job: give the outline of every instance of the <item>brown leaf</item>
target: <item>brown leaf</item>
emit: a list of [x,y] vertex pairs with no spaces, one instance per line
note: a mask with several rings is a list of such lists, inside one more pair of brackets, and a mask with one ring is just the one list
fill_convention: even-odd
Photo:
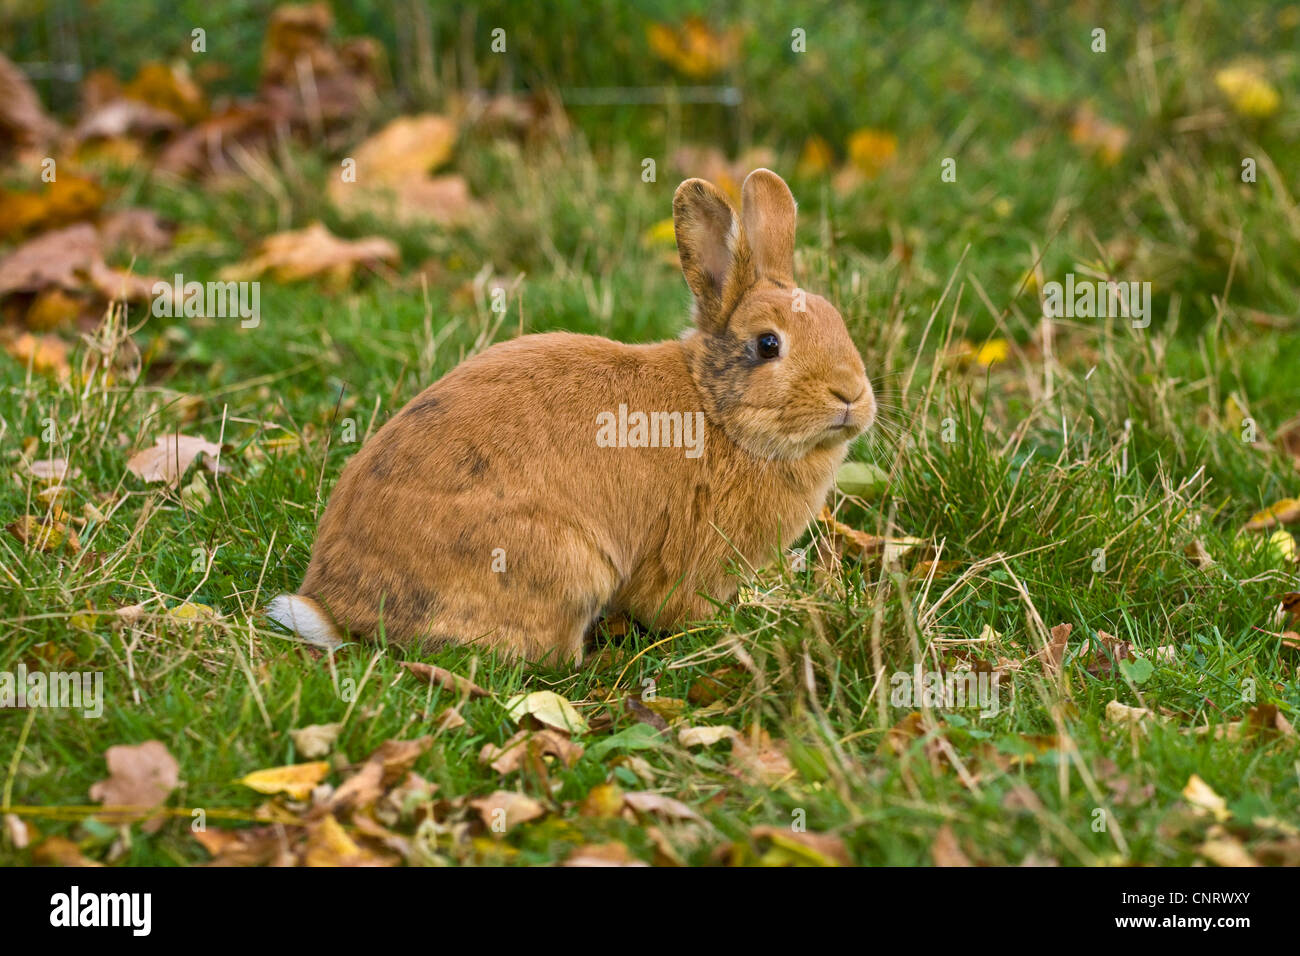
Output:
[[343,723],[329,723],[327,724],[315,724],[289,732],[299,755],[309,760],[313,760],[326,756],[333,748],[334,743],[343,727]]
[[[151,740],[138,745],[115,745],[106,750],[105,757],[110,776],[92,785],[90,789],[90,798],[108,807],[137,808],[146,812],[161,805],[179,784],[179,766],[162,742]],[[136,813],[108,814],[103,818],[119,821],[138,819],[142,814]]]
[[25,148],[39,148],[51,141],[59,133],[59,127],[44,111],[39,97],[23,72],[6,57],[0,53],[0,132],[4,133],[3,139]]
[[970,867],[974,865],[961,848],[955,833],[950,824],[944,824],[937,830],[930,849],[931,855],[935,865],[943,867]]
[[832,834],[794,831],[788,828],[761,825],[752,829],[750,836],[757,840],[767,839],[783,844],[794,844],[820,858],[822,865],[852,866],[852,860],[842,839]]
[[80,542],[75,532],[63,522],[48,516],[24,515],[17,521],[5,526],[7,530],[24,545],[43,552],[56,552],[66,544],[68,550],[75,553],[80,550]]
[[331,867],[380,866],[393,865],[397,860],[386,859],[364,848],[353,841],[333,815],[327,814],[319,820],[308,825],[306,842],[302,858],[303,865],[310,867]]
[[175,433],[157,437],[153,446],[136,452],[127,462],[127,469],[134,475],[148,482],[162,481],[177,486],[180,479],[199,455],[206,455],[215,459],[221,451],[221,446],[199,437]]
[[60,836],[51,836],[32,849],[32,859],[36,864],[46,866],[81,867],[100,867],[105,865],[85,857],[76,843]]
[[511,791],[497,791],[488,796],[468,801],[469,805],[478,811],[485,826],[496,836],[502,836],[514,827],[544,815],[545,809],[539,802],[525,795]]
[[649,792],[630,792],[624,794],[624,803],[639,813],[653,814],[670,819],[702,821],[698,813],[689,806],[674,798],[661,794]]
[[738,735],[732,738],[731,765],[734,772],[753,783],[772,785],[779,783],[793,773],[793,766],[786,754],[784,743],[773,741],[769,734],[761,728],[755,726],[748,735]]
[[1072,623],[1062,623],[1051,628],[1050,641],[1031,659],[1037,659],[1042,661],[1045,670],[1050,674],[1059,674],[1064,657],[1067,642],[1072,629]]
[[0,297],[16,292],[38,292],[56,286],[72,292],[82,285],[77,273],[87,272],[99,256],[99,237],[95,228],[85,222],[43,234],[22,244],[0,260]]
[[602,844],[581,846],[573,849],[560,865],[566,867],[644,867],[649,865],[634,857],[623,843],[611,842]]
[[503,775],[519,769],[524,762],[530,758],[540,759],[547,755],[555,757],[567,768],[571,768],[582,756],[584,748],[558,732],[550,729],[534,731],[525,729],[516,733],[500,748],[488,742],[481,750],[478,759],[480,764],[490,764],[494,770]]
[[420,662],[403,661],[398,664],[414,676],[430,684],[436,684],[455,691],[470,698],[477,698],[490,696],[489,692],[468,679],[459,676],[440,667]]
[[225,268],[221,274],[222,279],[239,281],[255,279],[266,272],[280,282],[292,282],[323,275],[340,284],[348,280],[357,265],[374,265],[380,262],[397,262],[400,258],[399,250],[393,243],[383,237],[370,237],[358,240],[347,240],[336,237],[319,221],[301,230],[277,233],[262,240],[257,254],[253,259]]

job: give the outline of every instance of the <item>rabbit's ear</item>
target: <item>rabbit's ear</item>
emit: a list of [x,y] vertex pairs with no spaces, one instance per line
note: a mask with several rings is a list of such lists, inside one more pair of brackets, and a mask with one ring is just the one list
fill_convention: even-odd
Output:
[[782,178],[768,169],[760,168],[750,173],[742,187],[742,219],[743,235],[751,251],[754,270],[757,276],[793,285],[793,257],[796,223],[796,204],[790,189]]
[[676,191],[673,203],[673,215],[678,252],[683,273],[696,301],[696,322],[706,332],[722,319],[721,308],[723,292],[732,262],[736,228],[736,216],[728,200],[714,185],[700,178],[685,180]]

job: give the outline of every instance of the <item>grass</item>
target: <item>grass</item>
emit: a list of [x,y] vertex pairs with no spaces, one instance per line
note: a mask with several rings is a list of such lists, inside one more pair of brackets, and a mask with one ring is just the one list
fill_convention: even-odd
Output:
[[[1278,641],[1277,594],[1297,589],[1296,569],[1240,528],[1259,508],[1300,491],[1295,462],[1267,441],[1300,410],[1297,315],[1294,106],[1267,126],[1236,118],[1217,104],[1212,73],[1232,51],[1219,29],[1236,14],[1212,4],[1119,30],[1106,68],[1050,39],[960,98],[962,109],[936,128],[934,103],[899,95],[874,123],[899,132],[899,157],[877,177],[844,194],[818,176],[790,175],[801,209],[799,281],[837,301],[882,396],[883,424],[852,451],[890,473],[888,491],[869,500],[836,497],[837,520],[868,533],[915,536],[927,542],[896,567],[849,557],[801,570],[788,559],[747,584],[739,601],[680,633],[607,634],[580,670],[530,666],[455,647],[421,658],[472,678],[492,693],[460,707],[468,726],[441,732],[414,769],[438,785],[440,832],[406,817],[394,826],[419,846],[414,862],[551,863],[582,845],[618,841],[647,862],[776,862],[786,858],[759,826],[834,833],[860,865],[932,862],[950,829],[966,858],[982,863],[1191,865],[1221,832],[1182,795],[1194,774],[1227,800],[1227,838],[1283,860],[1300,804],[1296,736],[1230,736],[1224,729],[1267,703],[1294,722],[1300,709],[1299,656]],[[300,761],[290,729],[343,721],[328,781],[337,784],[382,742],[427,734],[457,696],[406,676],[399,648],[349,645],[328,659],[279,634],[256,609],[302,580],[319,514],[340,469],[361,440],[421,388],[491,341],[558,327],[643,342],[680,332],[688,296],[667,248],[644,237],[668,212],[678,172],[662,161],[657,183],[641,182],[642,145],[588,112],[571,140],[527,147],[470,136],[456,164],[493,208],[484,221],[454,233],[339,220],[318,189],[334,158],[298,146],[273,157],[275,194],[242,177],[214,185],[160,181],[133,170],[105,170],[122,205],[150,205],[187,226],[174,251],[136,264],[141,273],[206,278],[269,231],[321,218],[343,235],[394,234],[405,268],[338,288],[264,283],[259,328],[218,320],[113,319],[98,340],[100,373],[74,386],[0,362],[0,441],[14,477],[0,485],[5,522],[42,509],[18,459],[25,438],[82,469],[66,509],[89,519],[79,553],[41,553],[0,535],[0,666],[103,671],[109,702],[100,720],[58,710],[0,711],[2,798],[45,836],[66,835],[88,856],[121,864],[196,864],[210,858],[188,829],[193,808],[255,820],[267,797],[233,782],[251,771]],[[158,832],[129,831],[55,808],[85,805],[111,745],[163,740],[182,769],[169,820]],[[576,765],[535,764],[505,778],[477,760],[484,744],[502,744],[516,729],[502,705],[513,693],[555,689],[596,724]],[[1074,625],[1059,678],[1035,662],[1003,673],[999,713],[891,703],[892,674],[1026,661],[1059,623]],[[212,496],[166,494],[125,474],[129,452],[171,428],[227,442],[230,473],[208,479]],[[1039,320],[1043,283],[1086,271],[1154,283],[1152,326],[1081,319]],[[738,774],[730,742],[691,749],[654,730],[636,694],[673,719],[766,734],[789,763],[766,781]],[[907,61],[934,91],[958,78],[939,53],[949,41],[986,56],[1032,31],[997,19],[987,49],[961,20],[927,29]],[[1133,132],[1122,158],[1111,166],[1069,139],[1069,113],[1081,95],[1070,64],[1090,64],[1087,94]],[[670,856],[645,818],[597,812],[604,784],[672,794],[707,822],[657,821]],[[549,813],[496,841],[480,834],[465,800],[512,789],[542,801]],[[776,64],[781,100],[752,117],[779,144],[775,169],[793,171],[804,133],[792,104],[802,88]],[[1152,666],[1088,670],[1097,631],[1116,635]],[[478,276],[521,277],[504,320],[488,310]],[[1110,701],[1154,711],[1143,731],[1106,719]],[[164,612],[186,600],[215,608],[219,620],[180,621]],[[1008,357],[987,367],[956,349],[1005,341]],[[1294,57],[1277,58],[1284,104],[1298,94]],[[1239,182],[1240,156],[1261,158],[1259,183]],[[1265,440],[1244,443],[1229,398]],[[143,601],[149,613],[124,626],[113,610]],[[939,158],[958,155],[958,182],[940,181]],[[1202,570],[1185,556],[1195,540],[1216,560]],[[845,32],[877,41],[889,25],[871,22]],[[32,860],[6,838],[0,863]]]

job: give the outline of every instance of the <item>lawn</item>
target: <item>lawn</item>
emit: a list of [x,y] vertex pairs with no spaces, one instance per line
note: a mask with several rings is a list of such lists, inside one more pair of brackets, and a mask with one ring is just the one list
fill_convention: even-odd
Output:
[[[82,144],[58,165],[102,187],[101,225],[114,209],[148,208],[176,227],[168,243],[109,261],[138,275],[210,282],[272,235],[320,222],[340,238],[386,238],[393,253],[303,279],[259,273],[260,319],[155,316],[146,302],[94,304],[95,320],[36,325],[32,297],[0,297],[8,356],[0,355],[0,525],[0,669],[103,674],[103,715],[45,707],[0,709],[0,862],[547,864],[594,859],[662,864],[1300,864],[1300,602],[1295,531],[1300,493],[1300,72],[1297,7],[1206,2],[1116,17],[1087,6],[856,11],[744,4],[701,27],[722,65],[704,74],[649,25],[681,23],[693,6],[664,3],[602,19],[575,7],[542,23],[489,3],[465,20],[436,19],[434,77],[402,39],[416,3],[393,15],[338,3],[329,42],[368,32],[391,51],[393,86],[368,113],[234,148],[220,170],[160,171],[158,137]],[[642,343],[679,335],[690,303],[667,223],[676,184],[693,175],[732,185],[758,164],[784,174],[800,204],[797,280],[839,307],[880,397],[881,421],[857,443],[826,512],[791,553],[745,577],[738,600],[678,632],[607,620],[581,666],[541,666],[456,646],[428,654],[356,641],[329,655],[299,643],[260,614],[270,598],[299,586],[329,490],[360,444],[422,388],[492,342],[557,328]],[[342,208],[332,187],[359,144],[394,118],[429,113],[455,117],[455,149],[438,172],[462,177],[474,205],[452,224]],[[466,62],[478,63],[480,82],[570,91],[563,120],[502,127],[465,104]],[[159,740],[176,765],[151,820],[113,816],[91,793],[140,792],[105,752]],[[209,27],[209,57],[226,65],[207,91],[254,92],[266,7]],[[1150,284],[1147,316],[1046,315],[1046,297],[1068,278]],[[742,104],[585,105],[573,89],[694,86],[734,85]],[[176,432],[222,446],[175,482],[146,481],[127,467],[135,453]],[[154,55],[98,49],[123,81],[182,47],[163,40]],[[5,197],[41,193],[39,154],[4,168]],[[522,39],[503,60],[489,52],[495,22]],[[974,703],[939,691],[959,679],[994,694]],[[38,31],[11,27],[20,52],[40,49]],[[42,222],[3,241],[8,254],[47,228]],[[61,484],[33,465],[52,458],[69,463]],[[134,766],[169,772],[155,753]]]

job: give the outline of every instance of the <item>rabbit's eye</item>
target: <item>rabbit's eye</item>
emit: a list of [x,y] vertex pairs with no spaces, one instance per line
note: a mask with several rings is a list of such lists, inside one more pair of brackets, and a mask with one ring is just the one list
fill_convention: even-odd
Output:
[[763,359],[772,359],[778,357],[780,353],[780,339],[775,333],[769,332],[764,332],[757,337],[757,343],[758,355]]

